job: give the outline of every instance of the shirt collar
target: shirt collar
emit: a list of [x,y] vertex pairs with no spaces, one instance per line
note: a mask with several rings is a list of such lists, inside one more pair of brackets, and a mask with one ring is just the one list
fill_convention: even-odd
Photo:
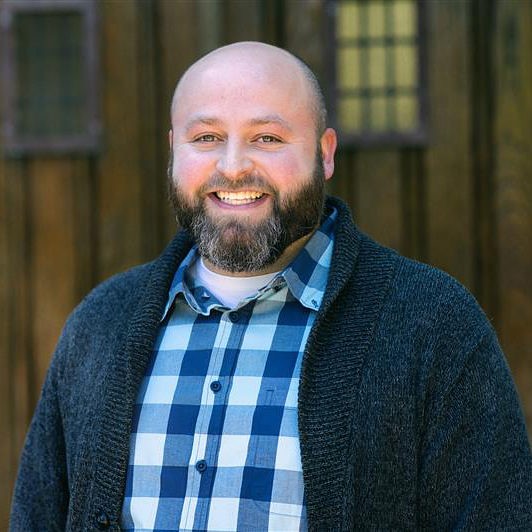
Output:
[[[323,222],[289,266],[275,278],[260,293],[271,287],[278,287],[285,282],[292,295],[304,306],[316,311],[320,306],[323,298],[327,282],[329,269],[331,263],[334,241],[334,228],[338,212],[332,207],[325,215]],[[197,246],[193,246],[176,271],[169,292],[168,298],[161,321],[165,319],[170,311],[177,296],[182,293],[190,308],[199,313],[208,314],[212,307],[219,305],[214,298],[210,298],[203,287],[189,285],[186,280],[186,271],[197,258]],[[202,298],[215,300],[206,306],[201,300]]]
[[330,212],[326,213],[323,222],[294,260],[281,274],[293,296],[303,305],[313,310],[317,310],[320,306],[324,295],[328,277],[329,268],[331,263],[334,243],[334,229],[338,211],[332,207]]

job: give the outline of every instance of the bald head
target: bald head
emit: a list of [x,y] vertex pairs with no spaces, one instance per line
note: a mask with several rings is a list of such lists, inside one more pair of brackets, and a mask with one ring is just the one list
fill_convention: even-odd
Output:
[[302,60],[283,49],[260,42],[238,42],[219,48],[202,57],[188,68],[179,81],[173,96],[171,109],[172,123],[175,116],[189,91],[193,91],[202,83],[217,84],[217,79],[221,79],[220,73],[225,72],[230,68],[235,77],[241,77],[243,83],[250,78],[257,79],[277,90],[285,90],[287,98],[297,97],[307,107],[314,117],[316,131],[318,138],[325,131],[327,116],[326,108],[322,90],[314,73]]

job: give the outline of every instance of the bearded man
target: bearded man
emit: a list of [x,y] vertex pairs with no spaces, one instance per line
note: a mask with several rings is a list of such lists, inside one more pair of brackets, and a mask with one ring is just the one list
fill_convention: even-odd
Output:
[[11,526],[13,530],[317,530],[476,530],[531,530],[531,456],[523,418],[512,380],[492,327],[472,297],[449,276],[383,248],[357,230],[344,203],[324,196],[324,182],[333,175],[336,134],[327,126],[322,94],[313,72],[288,52],[262,43],[238,43],[213,51],[190,67],[176,87],[171,114],[169,184],[177,218],[183,228],[159,259],[113,278],[96,288],[72,314],[60,339],[24,449],[14,497]]

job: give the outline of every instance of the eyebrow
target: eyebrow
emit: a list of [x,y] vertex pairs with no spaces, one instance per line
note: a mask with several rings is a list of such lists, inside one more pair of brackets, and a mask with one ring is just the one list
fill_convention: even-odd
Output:
[[[273,124],[278,125],[292,132],[291,126],[282,118],[276,114],[270,114],[250,119],[247,123],[249,127],[267,125]],[[201,115],[197,115],[189,121],[185,127],[186,132],[188,132],[194,127],[198,125],[217,126],[221,126],[224,122],[218,118]]]

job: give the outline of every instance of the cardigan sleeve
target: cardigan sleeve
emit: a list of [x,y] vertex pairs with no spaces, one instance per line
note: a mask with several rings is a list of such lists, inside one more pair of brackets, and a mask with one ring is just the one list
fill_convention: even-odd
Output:
[[65,530],[66,519],[69,499],[63,426],[57,396],[57,389],[53,362],[47,375],[40,399],[33,417],[26,439],[21,458],[12,503],[10,522],[10,530],[15,532],[44,530],[48,531]]
[[423,530],[532,530],[532,458],[523,416],[512,379],[494,333],[491,328],[466,358],[452,383],[432,405],[428,418],[421,455],[418,526]]

